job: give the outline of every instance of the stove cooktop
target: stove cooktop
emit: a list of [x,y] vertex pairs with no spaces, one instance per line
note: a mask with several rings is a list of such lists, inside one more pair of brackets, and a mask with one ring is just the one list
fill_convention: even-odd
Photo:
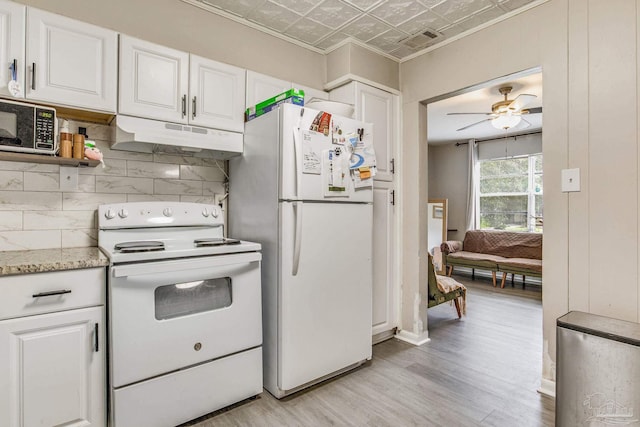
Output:
[[204,204],[177,202],[138,202],[98,206],[98,225],[99,229],[98,242],[99,247],[110,259],[112,263],[138,262],[189,257],[213,256],[262,250],[260,244],[224,237],[224,216],[218,206]]

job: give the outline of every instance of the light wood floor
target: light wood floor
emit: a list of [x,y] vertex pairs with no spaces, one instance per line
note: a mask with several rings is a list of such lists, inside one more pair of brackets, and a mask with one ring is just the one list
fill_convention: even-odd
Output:
[[467,316],[458,321],[454,307],[444,304],[428,310],[428,319],[431,342],[418,347],[393,339],[374,345],[373,360],[354,371],[279,401],[265,391],[256,399],[243,402],[185,425],[201,427],[226,426],[501,426],[509,427],[554,426],[554,401],[537,393],[540,379],[542,346],[541,288],[527,285],[525,291],[517,282],[514,288],[494,289],[489,280],[478,278],[473,282],[466,276],[453,276],[468,286]]

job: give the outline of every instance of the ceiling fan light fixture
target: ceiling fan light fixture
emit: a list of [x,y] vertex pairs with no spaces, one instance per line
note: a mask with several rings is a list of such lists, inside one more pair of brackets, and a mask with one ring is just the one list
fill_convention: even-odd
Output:
[[519,115],[506,114],[502,114],[492,120],[491,121],[492,126],[497,129],[506,130],[516,126],[520,123],[521,119]]

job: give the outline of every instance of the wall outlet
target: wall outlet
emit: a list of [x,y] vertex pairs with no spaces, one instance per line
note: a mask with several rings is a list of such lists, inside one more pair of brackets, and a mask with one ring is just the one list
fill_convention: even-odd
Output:
[[561,192],[580,192],[580,168],[575,168],[573,169],[563,169],[561,172]]
[[222,208],[224,208],[224,203],[226,200],[226,195],[222,194],[214,194],[214,204]]
[[60,180],[59,186],[61,191],[76,191],[78,188],[78,167],[60,166],[59,170]]

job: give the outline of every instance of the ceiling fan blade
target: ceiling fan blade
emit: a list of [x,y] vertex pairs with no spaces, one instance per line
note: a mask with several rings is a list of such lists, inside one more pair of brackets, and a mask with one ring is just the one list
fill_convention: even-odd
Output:
[[530,108],[523,110],[522,109],[522,114],[533,114],[542,113],[542,107],[533,107],[535,108]]
[[471,127],[475,126],[484,122],[493,120],[493,116],[492,118],[488,118],[471,124],[461,128],[457,129],[457,131],[460,131],[465,130]]
[[521,117],[521,121],[523,124],[524,125],[520,127],[527,128],[532,125],[531,124],[531,123],[525,119],[526,118]]
[[513,111],[518,111],[520,110],[534,100],[537,96],[529,94],[522,94],[517,97],[508,105],[508,109],[509,109]]
[[467,112],[463,113],[457,112],[453,112],[455,113],[447,113],[447,115],[491,115],[494,113],[482,112]]

